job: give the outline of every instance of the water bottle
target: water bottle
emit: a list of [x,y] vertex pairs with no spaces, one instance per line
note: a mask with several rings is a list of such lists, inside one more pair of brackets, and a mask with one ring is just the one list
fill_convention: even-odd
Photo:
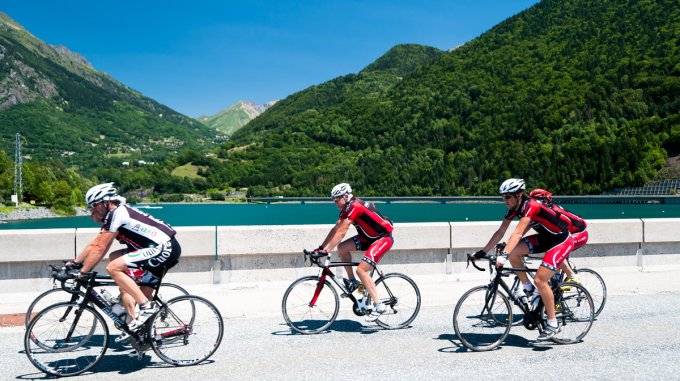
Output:
[[357,293],[360,295],[363,295],[365,288],[365,286],[361,283],[360,283],[357,289]]
[[122,318],[122,316],[126,313],[126,309],[120,304],[118,303],[114,303],[111,309],[113,313]]
[[102,288],[103,289],[100,289],[101,294],[106,301],[111,305],[115,304],[117,301],[107,290]]

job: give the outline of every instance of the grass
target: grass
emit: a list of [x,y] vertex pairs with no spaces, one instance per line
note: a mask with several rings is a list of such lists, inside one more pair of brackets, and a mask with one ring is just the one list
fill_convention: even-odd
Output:
[[187,177],[191,179],[202,178],[198,173],[199,169],[205,170],[209,167],[205,166],[198,166],[188,163],[187,164],[174,168],[170,175],[181,177]]

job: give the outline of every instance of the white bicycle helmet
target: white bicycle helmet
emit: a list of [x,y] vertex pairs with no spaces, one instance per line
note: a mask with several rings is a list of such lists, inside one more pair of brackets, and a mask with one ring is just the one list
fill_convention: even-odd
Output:
[[501,194],[510,193],[515,193],[521,191],[525,189],[525,183],[523,179],[511,178],[504,181],[500,186],[499,191]]
[[330,194],[333,199],[346,195],[344,194],[351,194],[352,192],[351,186],[347,183],[341,183],[334,186]]
[[110,183],[105,183],[97,185],[89,189],[86,194],[85,198],[87,207],[91,207],[98,202],[111,200],[117,196],[117,191],[112,182]]

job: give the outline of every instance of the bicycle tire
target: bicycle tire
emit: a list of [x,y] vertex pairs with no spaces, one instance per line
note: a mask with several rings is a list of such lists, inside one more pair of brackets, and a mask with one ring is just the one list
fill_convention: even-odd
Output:
[[416,284],[412,279],[405,275],[400,273],[391,273],[382,275],[375,283],[377,292],[381,298],[381,302],[385,304],[386,310],[375,322],[384,329],[399,329],[408,326],[417,316],[419,312],[421,304],[421,297],[420,292]]
[[497,348],[507,337],[512,326],[512,307],[507,297],[502,292],[492,292],[488,286],[478,286],[467,291],[459,300],[456,305],[453,316],[453,322],[454,330],[458,338],[465,347],[473,351],[487,351]]
[[586,288],[578,283],[570,282],[560,284],[560,287],[568,286],[568,290],[559,290],[556,294],[555,305],[556,303],[556,317],[561,328],[560,332],[553,337],[552,341],[562,344],[568,344],[580,342],[587,334],[592,326],[594,318],[594,306],[592,298]]
[[309,306],[314,297],[320,278],[317,276],[307,276],[294,281],[288,288],[284,294],[282,301],[282,310],[283,316],[287,324],[295,331],[302,334],[316,334],[329,328],[336,319],[339,311],[339,300],[337,292],[328,280],[325,280],[319,293],[314,306]]
[[[68,292],[61,288],[54,288],[44,292],[36,297],[29,306],[25,314],[24,325],[27,328],[33,317],[46,308],[57,303],[69,301],[68,298],[72,298],[73,294]],[[78,298],[70,301],[76,302],[86,295],[81,291],[78,291]]]
[[[24,346],[25,352],[31,363],[42,372],[56,376],[72,376],[80,374],[95,366],[103,357],[108,347],[109,335],[108,328],[102,316],[90,306],[79,308],[78,303],[62,302],[46,308],[37,314],[35,318],[30,321],[24,336]],[[71,330],[73,335],[68,334]]]
[[584,286],[588,291],[593,300],[595,312],[594,313],[595,317],[599,316],[605,305],[607,297],[607,289],[604,281],[600,274],[593,270],[588,268],[580,268],[574,271],[580,278],[578,283]]
[[154,315],[148,333],[152,348],[157,355],[166,363],[176,366],[188,366],[200,363],[211,357],[220,346],[224,332],[224,325],[222,317],[216,306],[205,298],[193,295],[186,295],[171,299]]

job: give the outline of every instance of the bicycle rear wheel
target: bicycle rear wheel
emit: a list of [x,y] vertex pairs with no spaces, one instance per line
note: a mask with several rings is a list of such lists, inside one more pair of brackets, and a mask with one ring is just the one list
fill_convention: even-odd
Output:
[[569,282],[560,284],[561,288],[568,286],[567,290],[558,291],[555,299],[556,309],[556,317],[561,327],[561,331],[552,338],[553,341],[562,344],[569,344],[579,342],[585,337],[592,325],[594,317],[594,305],[591,297],[586,288],[577,283]]
[[325,280],[323,284],[319,284],[319,276],[308,276],[299,279],[290,285],[284,294],[282,302],[282,310],[283,316],[287,324],[295,331],[304,334],[314,334],[325,330],[336,320],[339,310],[339,300],[337,292],[330,282]]
[[25,327],[27,327],[32,319],[40,312],[46,308],[60,302],[76,302],[84,298],[84,294],[82,291],[78,291],[77,298],[73,300],[73,294],[68,292],[61,288],[54,288],[44,292],[35,298],[29,306],[25,315]]
[[415,319],[419,311],[421,303],[421,298],[419,290],[417,286],[413,280],[405,275],[398,273],[390,273],[384,275],[375,282],[376,286],[376,291],[381,298],[381,302],[386,305],[386,311],[375,322],[380,326],[387,329],[397,329],[406,327]]
[[486,351],[496,348],[506,339],[512,326],[512,310],[510,302],[502,292],[492,292],[488,286],[478,286],[466,292],[457,303],[453,315],[453,324],[456,335],[464,346],[473,351]]
[[588,291],[593,300],[595,312],[594,313],[595,317],[599,315],[603,309],[606,302],[607,292],[606,284],[600,275],[592,269],[582,268],[575,271],[575,272],[579,278],[579,284],[583,285]]
[[201,297],[190,295],[177,297],[168,301],[153,318],[150,330],[151,340],[153,350],[164,362],[178,366],[185,366],[197,364],[206,360],[216,351],[222,341],[224,325],[221,315],[217,308],[209,301]]
[[100,314],[89,306],[81,308],[75,303],[64,302],[48,307],[42,311],[29,323],[24,338],[24,347],[27,355],[32,364],[45,373],[57,376],[71,376],[81,374],[94,366],[101,360],[107,349],[109,335],[108,328]]

